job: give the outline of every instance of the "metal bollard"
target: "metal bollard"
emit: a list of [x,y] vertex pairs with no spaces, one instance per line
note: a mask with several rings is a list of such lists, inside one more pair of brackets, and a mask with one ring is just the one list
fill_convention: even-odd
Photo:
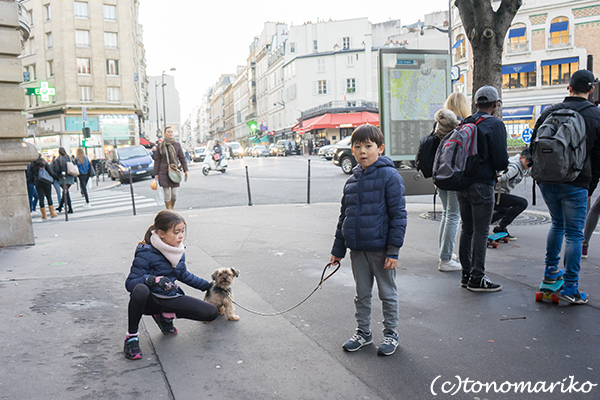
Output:
[[68,208],[67,201],[68,197],[67,197],[66,176],[66,172],[63,171],[62,174],[63,183],[62,186],[63,191],[62,194],[62,201],[64,206],[65,222],[68,222]]
[[311,178],[310,169],[310,165],[311,161],[312,160],[308,159],[308,167],[307,186],[307,204],[310,204],[310,176]]
[[128,167],[129,175],[129,180],[131,195],[133,211],[133,215],[136,216],[136,212],[134,194],[132,178],[131,167]]
[[248,166],[245,166],[246,174],[247,187],[248,197],[248,206],[252,206],[251,193],[250,187],[248,170]]

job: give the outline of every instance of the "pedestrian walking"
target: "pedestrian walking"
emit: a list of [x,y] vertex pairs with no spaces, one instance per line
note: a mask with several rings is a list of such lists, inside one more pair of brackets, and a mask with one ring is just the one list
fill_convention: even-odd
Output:
[[37,207],[38,199],[39,198],[37,190],[35,187],[34,180],[30,176],[31,163],[27,165],[26,173],[27,189],[31,215],[34,216],[40,216],[41,212],[36,211]]
[[85,206],[90,207],[91,205],[89,200],[89,196],[87,186],[89,178],[95,176],[95,172],[93,167],[89,159],[85,154],[83,148],[77,148],[77,155],[76,159],[78,168],[80,173],[78,177],[80,184],[80,189],[82,194],[85,198],[86,203]]
[[[546,247],[544,281],[551,282],[563,278],[564,282],[563,287],[557,297],[572,304],[585,304],[590,299],[586,293],[579,290],[579,275],[581,259],[585,237],[583,232],[586,220],[588,198],[596,188],[600,174],[600,110],[586,99],[594,91],[595,78],[592,72],[585,70],[578,70],[570,78],[568,88],[569,94],[562,102],[546,109],[537,120],[534,128],[530,147],[533,158],[532,175],[538,182],[543,197],[552,217],[552,223],[547,236]],[[580,128],[586,132],[569,129],[573,134],[585,136],[585,145],[577,146],[580,150],[585,148],[584,160],[581,169],[576,170],[574,179],[557,182],[542,182],[538,174],[540,158],[536,152],[539,147],[539,137],[548,117],[563,109],[575,110],[584,121]],[[563,238],[565,242],[564,259],[564,270],[559,267]],[[561,157],[555,164],[560,164],[565,157]],[[591,215],[589,226],[593,225]],[[571,168],[571,163],[565,167]],[[576,114],[573,119],[578,119]]]
[[181,146],[174,138],[172,127],[166,126],[164,134],[164,139],[159,145],[154,157],[155,163],[154,170],[155,178],[164,191],[164,199],[166,208],[173,210],[176,202],[178,193],[179,183],[174,181],[169,178],[169,164],[172,171],[179,171],[179,163],[184,171],[186,181],[188,176],[188,166]]
[[[57,203],[59,206],[57,210],[58,213],[62,212],[62,193],[61,182],[60,184],[61,177],[57,176],[55,176],[55,178],[53,182],[53,186],[55,190],[57,198]],[[57,170],[56,164],[57,162],[57,157],[55,156],[54,155],[52,161],[50,165],[52,170],[55,171]]]
[[309,139],[308,142],[308,155],[312,155],[313,149],[313,143],[312,139]]
[[[444,272],[457,271],[462,270],[461,264],[456,261],[456,256],[454,252],[460,221],[460,210],[457,191],[447,190],[436,188],[441,201],[443,208],[438,238],[439,257],[438,270]],[[459,92],[450,94],[445,103],[443,109],[437,111],[434,117],[436,124],[434,128],[435,135],[441,140],[457,126],[462,121],[470,115],[470,110],[469,103],[465,95]]]
[[211,287],[211,283],[195,275],[187,270],[185,262],[185,249],[183,242],[186,231],[185,219],[174,211],[164,210],[157,214],[152,225],[147,230],[143,241],[138,244],[129,274],[125,284],[127,291],[131,293],[128,308],[128,331],[125,338],[124,352],[127,359],[142,359],[142,353],[139,343],[139,323],[143,315],[151,315],[163,334],[168,336],[178,334],[173,324],[174,318],[182,318],[200,321],[214,321],[218,316],[217,307],[205,301],[186,295],[176,282],[177,280],[201,291],[206,291]]
[[458,198],[462,225],[459,243],[459,257],[462,268],[461,286],[475,292],[491,292],[501,290],[501,285],[493,283],[485,274],[485,261],[487,246],[487,242],[494,204],[494,188],[497,177],[497,171],[503,171],[508,167],[507,138],[506,127],[501,120],[492,116],[496,111],[501,103],[497,89],[491,86],[483,86],[476,91],[475,100],[478,111],[464,121],[468,123],[474,123],[484,117],[477,125],[478,139],[479,169],[474,178],[474,183],[464,190],[458,192]]
[[61,202],[58,208],[62,210],[63,204],[69,214],[73,213],[72,205],[70,196],[69,192],[69,188],[75,183],[75,177],[68,174],[67,167],[67,163],[72,161],[71,157],[69,157],[66,151],[63,147],[59,147],[59,156],[56,160],[54,167],[54,172],[64,190],[64,193],[61,197]]
[[51,218],[57,217],[58,215],[54,209],[52,198],[52,183],[55,177],[55,174],[44,159],[40,153],[38,158],[30,164],[31,166],[29,172],[28,180],[32,180],[39,195],[39,200],[41,216],[43,220],[47,219],[47,213],[44,199],[47,199],[49,209]]
[[506,233],[509,240],[513,241],[518,239],[509,233],[507,228],[528,206],[528,202],[525,198],[511,194],[511,192],[526,176],[530,176],[531,160],[531,154],[529,148],[525,148],[521,153],[509,158],[509,164],[507,170],[498,177],[497,187],[499,187],[499,199],[494,202],[494,212],[492,218],[492,223],[498,223],[493,229],[493,233]]
[[356,288],[355,304],[357,325],[356,333],[342,345],[344,350],[352,352],[372,343],[373,336],[370,328],[371,314],[371,303],[373,284],[376,279],[380,299],[382,303],[384,322],[383,339],[378,350],[379,355],[393,355],[398,345],[398,335],[397,328],[399,316],[397,287],[395,281],[399,250],[403,244],[407,219],[405,204],[403,180],[389,157],[381,155],[384,149],[383,134],[376,126],[365,124],[355,129],[351,138],[352,152],[358,163],[352,170],[352,175],[347,181],[344,187],[340,213],[330,259],[330,263],[339,263],[346,253],[347,248],[351,249],[350,257]]

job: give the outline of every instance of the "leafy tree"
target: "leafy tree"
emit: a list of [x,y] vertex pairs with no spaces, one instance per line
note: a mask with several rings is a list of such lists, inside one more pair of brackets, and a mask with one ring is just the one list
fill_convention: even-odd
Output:
[[481,86],[488,85],[496,87],[500,94],[502,85],[502,56],[504,48],[504,38],[515,16],[522,4],[522,0],[501,0],[498,10],[494,11],[491,0],[455,0],[455,5],[458,9],[468,39],[471,45],[473,57],[473,67],[472,76],[473,82],[472,93],[474,94]]

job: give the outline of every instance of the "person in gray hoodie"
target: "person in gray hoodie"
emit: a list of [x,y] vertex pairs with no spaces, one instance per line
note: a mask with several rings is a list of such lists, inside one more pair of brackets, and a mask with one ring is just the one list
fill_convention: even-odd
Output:
[[528,206],[528,201],[524,198],[509,193],[526,177],[530,175],[531,154],[528,147],[519,154],[509,158],[509,164],[507,170],[498,177],[497,189],[499,184],[500,196],[500,200],[494,203],[494,212],[492,218],[493,224],[498,220],[498,225],[492,229],[494,233],[506,232],[510,240],[516,240],[516,237],[511,235],[507,230],[507,226],[511,224],[517,216],[521,214]]

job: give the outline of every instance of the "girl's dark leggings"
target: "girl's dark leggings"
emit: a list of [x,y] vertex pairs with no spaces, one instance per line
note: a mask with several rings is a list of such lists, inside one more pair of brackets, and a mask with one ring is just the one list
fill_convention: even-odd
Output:
[[157,298],[151,294],[149,287],[145,284],[137,284],[130,296],[130,300],[128,308],[128,333],[133,334],[138,332],[138,326],[141,319],[142,315],[154,315],[162,313],[175,313],[177,318],[182,318],[200,321],[214,321],[218,316],[218,309],[214,305],[199,299],[189,296],[184,295],[170,299],[163,299]]

